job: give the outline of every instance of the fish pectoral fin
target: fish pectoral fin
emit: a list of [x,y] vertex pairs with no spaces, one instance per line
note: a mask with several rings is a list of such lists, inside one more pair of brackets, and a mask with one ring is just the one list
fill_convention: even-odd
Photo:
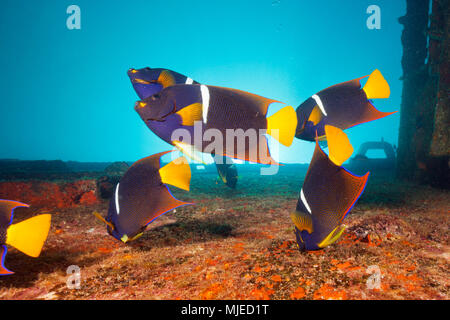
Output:
[[93,214],[97,219],[104,223],[108,226],[113,230],[115,229],[113,224],[107,221],[106,220],[101,214],[96,211],[94,211]]
[[376,99],[389,98],[390,94],[390,89],[389,85],[381,73],[378,69],[375,69],[369,77],[363,89],[366,94],[367,99]]
[[191,175],[190,167],[185,157],[180,157],[178,158],[159,169],[159,172],[161,177],[161,181],[165,184],[169,184],[184,190],[189,191]]
[[7,250],[6,246],[2,245],[1,247],[0,245],[0,276],[5,275],[10,275],[15,273],[11,271],[6,268],[4,263],[7,251]]
[[29,256],[34,257],[38,257],[47,238],[51,223],[51,214],[42,214],[10,226],[7,231],[6,244],[10,245]]
[[273,137],[277,140],[282,144],[289,147],[292,143],[295,136],[297,125],[297,114],[292,106],[288,106],[283,108],[273,115],[267,118],[267,133]]
[[170,71],[166,70],[163,70],[158,78],[157,82],[161,84],[163,87],[164,88],[175,85],[176,83],[175,79],[173,75]]
[[312,216],[303,212],[296,211],[291,213],[290,217],[293,222],[299,231],[301,231],[306,230],[311,235],[314,230],[312,222]]
[[325,125],[325,132],[327,139],[329,151],[329,157],[332,162],[338,166],[340,166],[346,161],[350,158],[354,150],[349,140],[347,135],[340,129],[329,125]]
[[196,150],[195,146],[183,142],[177,141],[172,141],[173,145],[176,147],[183,153],[191,159],[198,162],[203,164],[206,165],[206,164],[203,160],[203,158],[198,150]]
[[189,105],[177,112],[177,114],[181,117],[183,126],[194,126],[195,121],[202,121],[203,115],[202,116],[203,111],[202,104],[200,103],[196,103]]
[[319,246],[317,247],[324,248],[332,244],[338,240],[342,235],[346,228],[344,225],[343,225],[336,227],[322,242],[317,245]]
[[309,121],[313,123],[313,125],[317,125],[322,119],[323,118],[323,114],[320,110],[320,108],[316,105],[313,109],[308,119],[308,121]]

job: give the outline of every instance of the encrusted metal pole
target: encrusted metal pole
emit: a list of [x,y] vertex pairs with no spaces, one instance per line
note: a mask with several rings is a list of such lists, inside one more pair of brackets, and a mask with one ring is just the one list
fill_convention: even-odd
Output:
[[419,108],[428,79],[428,71],[426,61],[428,54],[427,46],[428,38],[429,7],[430,3],[426,0],[407,0],[407,12],[405,16],[399,18],[399,22],[405,27],[402,34],[403,54],[402,60],[403,74],[403,87],[400,120],[400,127],[398,147],[398,155],[397,176],[402,179],[414,179],[418,165],[417,156],[417,149],[418,129],[424,125],[423,120],[419,116]]

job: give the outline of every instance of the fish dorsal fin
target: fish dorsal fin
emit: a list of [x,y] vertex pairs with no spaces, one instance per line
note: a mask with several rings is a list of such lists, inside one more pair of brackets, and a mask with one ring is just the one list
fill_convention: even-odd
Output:
[[34,257],[38,257],[47,238],[51,222],[51,214],[42,214],[10,226],[7,231],[7,235],[6,244],[10,245],[29,256]]
[[184,190],[189,191],[191,175],[190,167],[187,161],[183,156],[178,158],[159,169],[159,172],[161,177],[161,181],[165,184],[169,184]]
[[320,108],[316,105],[313,109],[308,119],[308,121],[312,122],[314,126],[315,125],[316,125],[322,120],[323,114],[320,110]]
[[5,261],[5,257],[7,253],[7,248],[5,245],[1,245],[0,248],[0,275],[10,275],[15,273],[11,271],[6,268],[4,263]]
[[377,68],[369,77],[363,89],[368,99],[376,99],[389,98],[390,94],[390,89],[389,85],[381,73]]
[[347,228],[346,227],[342,225],[337,227],[322,241],[322,242],[318,244],[319,249],[320,248],[324,248],[332,244],[338,240],[341,236],[345,230]]
[[195,121],[202,121],[202,104],[200,103],[195,103],[185,107],[176,113],[181,117],[182,121],[182,125],[185,126],[194,126]]
[[166,70],[163,70],[158,78],[157,82],[160,83],[163,87],[164,88],[175,85],[176,83],[175,79],[173,75],[170,71]]
[[6,225],[10,225],[12,221],[13,213],[14,209],[18,207],[29,207],[29,205],[20,202],[8,200],[0,200],[0,226]]
[[347,135],[340,129],[329,125],[325,125],[325,132],[327,139],[329,151],[329,157],[332,162],[338,166],[341,166],[344,162],[348,160],[352,154],[354,150],[349,140]]
[[172,141],[173,145],[177,147],[177,148],[191,159],[198,162],[206,165],[206,164],[203,160],[201,153],[195,148],[195,146],[182,142],[178,141],[174,140],[176,141]]
[[264,116],[268,115],[267,114],[268,108],[270,104],[275,103],[282,103],[279,101],[275,100],[244,91],[236,89],[220,87],[208,86],[208,88],[228,91],[235,95],[242,96],[245,100],[250,102],[258,108],[260,113]]
[[312,220],[311,215],[307,214],[303,212],[296,211],[291,213],[291,219],[299,231],[301,231],[305,230],[310,234],[312,234],[314,229],[313,228]]
[[293,107],[287,106],[268,118],[267,119],[267,133],[273,137],[277,140],[282,144],[286,146],[290,146],[294,139],[297,126],[297,115]]

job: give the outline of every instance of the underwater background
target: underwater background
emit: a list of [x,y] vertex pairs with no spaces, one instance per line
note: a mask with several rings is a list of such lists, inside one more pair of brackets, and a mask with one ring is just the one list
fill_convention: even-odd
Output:
[[[17,274],[0,278],[0,299],[315,299],[449,299],[450,205],[448,186],[448,127],[445,116],[435,123],[442,136],[422,135],[433,116],[419,95],[426,91],[448,109],[448,95],[418,86],[416,80],[441,78],[439,92],[448,91],[448,64],[436,58],[442,52],[425,42],[426,58],[420,57],[418,67],[408,70],[405,57],[418,51],[404,43],[419,34],[432,44],[438,40],[448,44],[448,32],[429,35],[435,26],[448,31],[448,1],[434,0],[421,12],[426,21],[420,24],[415,19],[422,0],[272,0],[218,1],[138,0],[128,1],[2,0],[0,18],[0,198],[30,203],[31,207],[15,209],[14,223],[48,212],[52,215],[51,229],[40,257],[34,260],[10,246],[5,264]],[[260,175],[260,165],[237,163],[237,187],[229,189],[218,176],[216,165],[191,165],[192,176],[189,192],[173,187],[174,197],[193,204],[166,213],[150,224],[142,237],[125,245],[108,234],[105,225],[93,216],[94,211],[105,217],[118,183],[134,161],[173,148],[151,132],[133,109],[138,98],[127,75],[128,69],[145,67],[173,69],[203,84],[235,88],[281,101],[296,108],[315,93],[330,86],[368,75],[378,68],[390,85],[390,99],[375,99],[374,106],[383,112],[401,112],[345,130],[355,151],[344,167],[359,175],[371,172],[365,191],[345,220],[346,231],[337,242],[321,251],[299,252],[290,215],[295,209],[315,145],[297,138],[289,148],[269,138],[272,157],[284,164],[275,175]],[[436,159],[423,159],[418,156],[433,141],[444,141]],[[69,29],[70,5],[80,8],[80,29]],[[370,28],[371,6],[381,9],[380,29]],[[432,173],[441,180],[435,185],[416,179],[417,169],[429,178]],[[82,279],[79,287],[70,286],[72,266],[78,268]],[[441,61],[440,78],[421,65],[432,66],[434,61]],[[404,170],[407,179],[398,179],[398,171],[410,160],[415,170]],[[272,104],[269,116],[286,105]],[[408,107],[414,101],[421,106],[419,111]],[[404,145],[400,159],[396,146]],[[369,149],[358,155],[358,150],[365,146]]]
[[[126,74],[128,68],[159,67],[175,70],[205,84],[235,88],[279,100],[295,108],[316,92],[335,84],[368,75],[375,69],[381,70],[391,87],[391,99],[377,100],[376,107],[382,111],[399,110],[401,94],[401,25],[396,20],[406,12],[405,1],[313,1],[172,1],[77,1],[81,14],[81,29],[69,30],[65,23],[70,15],[65,12],[72,1],[21,1],[5,0],[0,13],[1,59],[0,88],[2,94],[0,126],[0,146],[1,157],[28,160],[135,161],[145,156],[170,149],[168,145],[148,130],[133,109],[137,97]],[[383,140],[397,145],[399,118],[397,114],[385,119],[350,129],[348,133],[355,150],[366,140]],[[309,163],[315,144],[296,140],[290,149],[271,142],[280,148],[276,160],[287,163]],[[381,8],[381,29],[369,29],[367,7],[375,4]],[[269,115],[284,106],[275,104],[269,108]]]

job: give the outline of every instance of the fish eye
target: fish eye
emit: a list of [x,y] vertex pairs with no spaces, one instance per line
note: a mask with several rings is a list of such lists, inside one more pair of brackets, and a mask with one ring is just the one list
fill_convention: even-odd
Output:
[[160,99],[160,94],[159,95],[158,93],[153,95],[152,94],[151,99],[154,101],[158,99]]

